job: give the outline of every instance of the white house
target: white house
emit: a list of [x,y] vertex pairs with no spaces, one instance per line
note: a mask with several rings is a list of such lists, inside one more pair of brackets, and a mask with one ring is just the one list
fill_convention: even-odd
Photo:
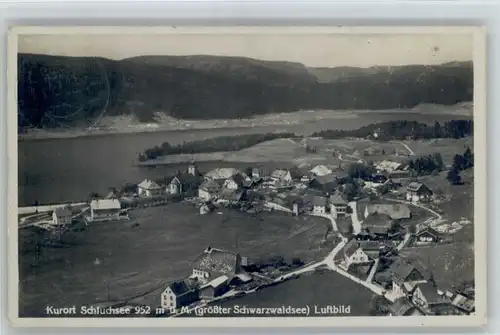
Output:
[[360,244],[354,239],[353,239],[345,245],[344,250],[344,262],[347,269],[352,265],[365,265],[371,263],[373,260],[369,256],[362,248]]
[[161,294],[161,307],[168,311],[174,312],[177,309],[183,306],[187,306],[198,300],[199,298],[198,292],[195,284],[187,280],[181,281],[174,282],[168,285],[165,290]]
[[57,207],[53,212],[52,218],[54,226],[55,225],[63,225],[70,224],[72,221],[72,213],[70,209],[66,207]]
[[326,209],[327,201],[325,197],[319,196],[314,196],[312,200],[313,208],[313,213],[318,214],[324,214],[326,213]]
[[223,188],[233,190],[237,190],[243,187],[243,185],[245,182],[245,177],[240,174],[237,174],[229,178],[224,181]]
[[151,180],[145,179],[139,184],[138,185],[138,195],[141,196],[149,197],[156,196],[160,195],[162,192],[162,188],[155,182]]
[[91,217],[90,217],[92,221],[104,221],[117,220],[120,218],[121,206],[120,201],[116,199],[101,199],[99,200],[92,200],[90,205],[91,213]]
[[426,185],[420,182],[411,182],[407,187],[406,201],[418,202],[421,201],[427,201],[431,198],[433,193],[432,192]]

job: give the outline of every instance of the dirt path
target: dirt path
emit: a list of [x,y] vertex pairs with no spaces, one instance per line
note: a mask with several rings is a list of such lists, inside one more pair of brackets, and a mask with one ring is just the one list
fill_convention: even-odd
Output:
[[409,151],[410,155],[410,156],[414,156],[415,154],[415,152],[406,144],[402,142],[400,142],[405,148],[406,149]]

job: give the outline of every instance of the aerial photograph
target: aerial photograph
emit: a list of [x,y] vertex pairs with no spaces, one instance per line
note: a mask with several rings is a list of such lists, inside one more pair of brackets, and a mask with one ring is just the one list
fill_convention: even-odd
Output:
[[257,317],[435,316],[454,315],[466,316],[475,314],[473,48],[472,36],[463,33],[433,34],[245,34],[220,34],[19,35],[17,71],[18,136],[18,224],[19,318],[115,317],[141,318]]

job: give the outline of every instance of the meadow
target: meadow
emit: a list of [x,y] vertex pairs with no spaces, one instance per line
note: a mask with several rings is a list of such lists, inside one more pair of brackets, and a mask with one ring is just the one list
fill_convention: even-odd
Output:
[[32,243],[38,233],[30,229],[20,230],[20,316],[41,316],[46,305],[63,306],[81,305],[112,301],[126,301],[146,304],[152,307],[158,306],[160,293],[169,282],[188,276],[191,271],[191,264],[204,249],[209,246],[236,251],[252,260],[267,259],[274,256],[283,256],[287,261],[296,256],[305,262],[323,258],[333,247],[332,243],[333,235],[326,242],[322,241],[330,223],[323,218],[311,217],[294,217],[279,213],[264,213],[255,216],[233,211],[200,216],[196,208],[186,204],[173,204],[167,206],[138,210],[130,213],[131,221],[96,224],[83,231],[67,233],[63,238],[66,247],[56,248],[44,248],[36,255]]

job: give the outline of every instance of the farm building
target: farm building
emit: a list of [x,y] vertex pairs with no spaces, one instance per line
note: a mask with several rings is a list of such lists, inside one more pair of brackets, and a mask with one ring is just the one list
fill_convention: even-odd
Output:
[[412,296],[412,302],[417,306],[422,309],[429,314],[429,310],[431,312],[435,309],[441,309],[442,305],[450,305],[443,297],[438,294],[438,290],[432,283],[428,282],[418,283]]
[[433,193],[432,192],[426,185],[420,182],[411,182],[407,187],[407,189],[406,200],[414,202],[423,201],[427,201],[431,198]]
[[339,192],[336,192],[330,196],[328,200],[328,201],[330,208],[330,212],[333,216],[335,218],[347,215],[347,210],[348,204],[347,202]]
[[437,231],[430,227],[426,227],[416,233],[415,237],[418,244],[433,243],[439,242],[441,238],[441,234],[437,232]]
[[389,307],[389,315],[392,316],[421,316],[425,315],[425,314],[412,304],[406,297],[402,297],[395,300],[393,304]]
[[198,197],[206,201],[208,201],[212,199],[217,195],[221,188],[219,184],[213,180],[207,180],[201,184],[198,190]]
[[162,188],[155,182],[151,180],[146,179],[137,185],[138,191],[137,191],[139,196],[151,197],[160,195],[162,192]]
[[244,190],[240,190],[236,189],[237,190],[231,189],[223,189],[219,194],[217,200],[217,202],[226,203],[230,204],[237,203],[244,199],[244,198],[246,194]]
[[392,293],[396,296],[406,296],[412,293],[417,284],[426,282],[425,278],[419,270],[409,262],[405,259],[399,258],[391,265],[388,271],[391,273],[392,279]]
[[248,186],[248,182],[245,177],[241,174],[235,174],[229,178],[224,181],[223,188],[231,190],[237,190],[242,188],[246,186]]
[[375,165],[376,168],[379,173],[384,172],[392,172],[400,169],[404,166],[402,164],[398,162],[394,162],[386,160],[383,160],[385,161],[380,162]]
[[174,282],[168,285],[165,290],[161,294],[161,307],[166,310],[173,311],[183,306],[187,306],[198,300],[199,296],[197,288],[195,282],[190,280],[183,280]]
[[365,207],[364,216],[366,219],[370,215],[375,213],[379,214],[383,214],[388,216],[392,219],[396,220],[403,219],[409,219],[411,216],[411,211],[408,205],[404,204],[387,204],[383,203],[379,204],[375,204],[371,203],[373,204],[369,204]]
[[209,282],[209,281],[224,275],[230,277],[241,272],[241,256],[237,253],[215,248],[209,247],[194,261],[191,278],[196,278],[203,283]]
[[316,176],[310,183],[310,187],[311,187],[326,193],[330,193],[334,191],[338,185],[338,181],[335,175],[331,174],[327,174],[329,175],[320,176]]
[[116,220],[120,219],[121,208],[121,204],[119,200],[115,199],[101,199],[99,200],[92,200],[90,204],[91,215],[90,219],[93,221],[105,221]]
[[222,295],[228,291],[230,286],[228,284],[229,278],[224,275],[219,277],[212,280],[204,285],[200,287],[199,292],[200,298],[204,300],[208,300],[213,299]]
[[318,214],[322,214],[326,213],[326,209],[327,201],[325,197],[319,196],[314,196],[312,200],[313,208],[313,213]]
[[71,210],[67,207],[57,207],[53,212],[52,219],[52,223],[55,225],[63,225],[70,224],[72,221],[72,214]]
[[388,215],[384,214],[375,213],[369,215],[361,224],[361,233],[360,235],[365,237],[370,240],[383,240],[393,238],[400,234],[397,232],[392,232],[393,226],[394,221]]
[[241,171],[235,168],[217,168],[212,170],[205,174],[205,179],[218,180],[226,180],[232,177],[237,174],[241,174]]

